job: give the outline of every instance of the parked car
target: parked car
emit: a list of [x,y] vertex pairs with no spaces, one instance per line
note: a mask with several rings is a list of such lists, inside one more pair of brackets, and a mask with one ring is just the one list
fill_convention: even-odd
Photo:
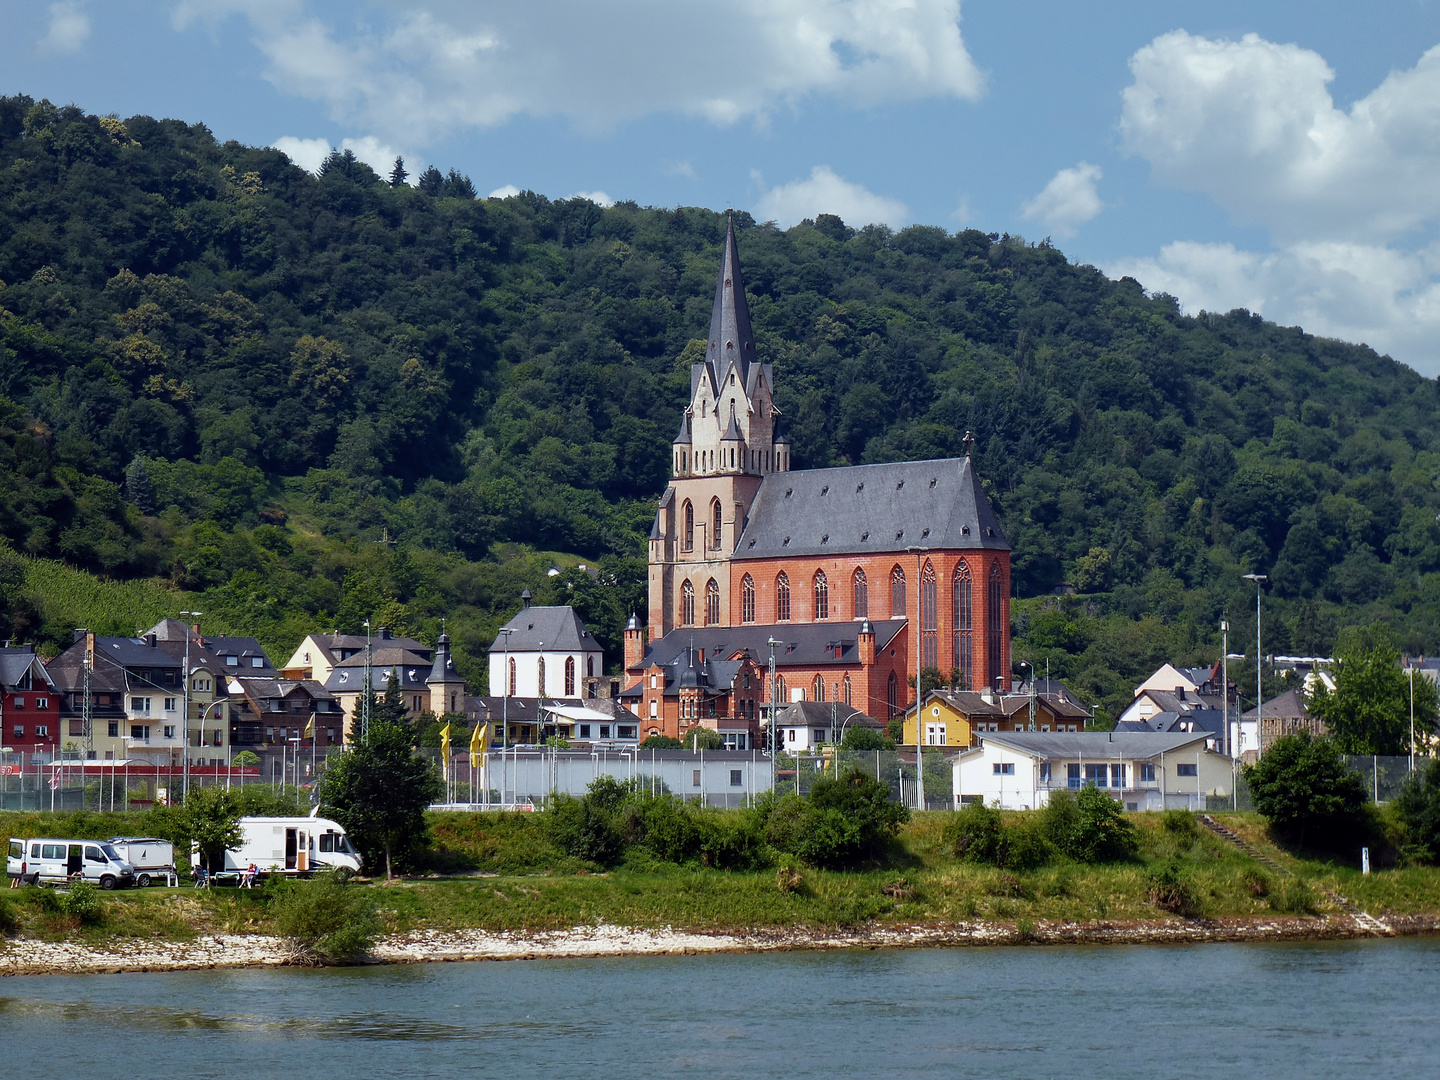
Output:
[[138,887],[148,887],[154,880],[163,879],[169,882],[176,874],[174,859],[174,847],[172,841],[151,837],[113,837],[108,842],[132,868],[135,874],[134,885]]
[[133,884],[134,870],[108,841],[57,838],[21,839],[11,838],[6,874],[17,877],[29,873],[39,873],[39,883],[62,884],[76,877],[109,890]]

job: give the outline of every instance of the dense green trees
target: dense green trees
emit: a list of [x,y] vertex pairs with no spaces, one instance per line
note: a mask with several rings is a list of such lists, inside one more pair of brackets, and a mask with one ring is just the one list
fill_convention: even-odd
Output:
[[1347,767],[1340,750],[1332,740],[1315,738],[1305,732],[1280,738],[1267,747],[1260,761],[1243,769],[1256,809],[1267,818],[1278,835],[1302,847],[1307,844],[1320,849],[1337,849],[1360,834],[1364,827],[1364,810],[1367,800],[1363,781]]
[[1362,755],[1403,755],[1411,753],[1412,688],[1415,739],[1422,746],[1426,735],[1433,730],[1437,714],[1437,691],[1434,683],[1422,676],[1412,682],[1400,665],[1398,652],[1379,634],[1353,634],[1350,644],[1340,650],[1333,672],[1336,684],[1333,693],[1320,683],[1309,699],[1309,712],[1326,723],[1331,737],[1343,753]]
[[[342,150],[311,177],[277,151],[219,142],[201,125],[139,116],[119,121],[22,97],[0,98],[0,531],[17,551],[60,558],[108,575],[166,575],[284,650],[314,626],[353,630],[383,607],[387,623],[432,635],[443,609],[462,609],[461,664],[473,664],[524,583],[536,589],[554,559],[565,575],[551,593],[575,598],[615,657],[624,618],[643,598],[643,544],[688,386],[688,361],[707,325],[723,217],[707,211],[520,196],[478,201],[466,177],[429,168],[415,187],[386,181]],[[1230,612],[1233,643],[1253,640],[1253,594],[1238,574],[1259,569],[1274,580],[1264,628],[1267,651],[1329,652],[1341,627],[1389,622],[1407,652],[1440,652],[1440,453],[1437,385],[1369,350],[1275,326],[1245,311],[1182,316],[1174,302],[1015,237],[923,227],[851,229],[831,214],[784,231],[737,215],[759,346],[776,365],[778,398],[799,467],[956,454],[972,430],[978,467],[1014,546],[1016,652],[1113,711],[1158,662],[1213,660],[1220,615]],[[1084,595],[1049,596],[1063,582]]]

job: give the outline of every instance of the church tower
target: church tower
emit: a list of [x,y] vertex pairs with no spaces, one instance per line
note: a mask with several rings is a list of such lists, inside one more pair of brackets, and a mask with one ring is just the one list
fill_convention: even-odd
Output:
[[744,528],[747,511],[765,475],[790,470],[790,442],[776,431],[772,365],[758,361],[732,219],[728,222],[704,360],[691,365],[691,398],[673,442],[672,479],[661,500],[650,540],[649,633],[651,641],[680,626],[732,625],[730,608],[730,558]]

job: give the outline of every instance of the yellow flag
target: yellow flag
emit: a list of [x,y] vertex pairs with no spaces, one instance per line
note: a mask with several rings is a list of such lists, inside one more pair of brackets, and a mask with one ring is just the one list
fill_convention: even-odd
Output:
[[488,732],[488,725],[482,724],[477,724],[473,731],[469,747],[469,751],[472,757],[478,756],[483,753],[486,736]]
[[303,738],[312,739],[315,737],[315,718],[312,714],[303,733]]
[[450,752],[450,744],[451,726],[447,723],[440,733],[442,755],[448,760]]

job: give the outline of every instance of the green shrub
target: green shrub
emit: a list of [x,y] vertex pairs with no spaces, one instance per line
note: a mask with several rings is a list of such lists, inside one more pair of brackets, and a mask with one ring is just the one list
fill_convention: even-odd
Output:
[[639,749],[680,749],[684,746],[679,739],[669,736],[654,734],[649,736],[639,744]]
[[16,905],[7,897],[0,895],[0,934],[11,935],[17,931],[19,923]]
[[1162,816],[1162,827],[1167,834],[1182,839],[1194,839],[1200,834],[1193,814],[1185,810],[1171,809],[1164,812]]
[[1000,811],[977,800],[962,807],[946,826],[943,835],[945,844],[957,858],[967,862],[997,866],[1003,825]]
[[1408,862],[1434,865],[1440,858],[1440,758],[1421,763],[1405,780],[1397,796],[1390,804],[1393,812],[1403,827],[1402,852]]
[[861,752],[870,753],[878,751],[894,751],[895,743],[871,728],[853,727],[846,730],[841,742],[842,749],[847,752]]
[[1350,771],[1334,742],[1304,732],[1279,738],[1266,749],[1265,755],[1257,764],[1244,766],[1244,775],[1257,810],[1267,818],[1275,834],[1303,848],[1308,842],[1313,847],[1334,850],[1349,846],[1366,830],[1366,789],[1360,778]]
[[338,964],[353,960],[370,946],[379,932],[379,922],[368,894],[359,886],[337,880],[332,874],[308,881],[287,883],[280,887],[273,908],[276,931],[293,945],[298,960],[307,963]]
[[743,871],[761,868],[769,864],[770,860],[764,839],[757,822],[748,816],[721,816],[710,812],[702,817],[701,840],[701,860],[705,865],[724,870]]
[[829,868],[851,868],[866,860],[879,858],[898,833],[900,827],[910,816],[908,807],[890,801],[888,787],[858,769],[849,769],[838,779],[823,778],[814,782],[807,800],[808,806],[802,818],[795,853],[813,865]]
[[603,867],[613,866],[619,859],[623,851],[623,842],[610,816],[595,802],[587,798],[560,797],[545,813],[545,827],[552,841],[569,855]]
[[59,894],[59,909],[63,914],[76,919],[83,925],[97,925],[104,920],[105,906],[95,885],[84,881],[70,883],[66,892]]
[[1267,904],[1273,910],[1280,913],[1313,915],[1318,911],[1316,894],[1306,882],[1286,878],[1278,887],[1271,890],[1267,898]]
[[1159,871],[1150,875],[1148,894],[1150,903],[1161,910],[1186,917],[1194,917],[1200,913],[1201,905],[1197,893],[1176,862],[1172,860],[1166,862]]
[[1246,870],[1242,876],[1242,883],[1251,896],[1257,898],[1263,898],[1270,895],[1272,887],[1269,877],[1261,871],[1252,868]]
[[1135,857],[1139,844],[1135,828],[1125,817],[1121,805],[1103,791],[1093,787],[1085,787],[1074,797],[1067,791],[1054,792],[1042,816],[1041,828],[1045,837],[1059,852],[1079,862],[1096,863],[1119,861]]

